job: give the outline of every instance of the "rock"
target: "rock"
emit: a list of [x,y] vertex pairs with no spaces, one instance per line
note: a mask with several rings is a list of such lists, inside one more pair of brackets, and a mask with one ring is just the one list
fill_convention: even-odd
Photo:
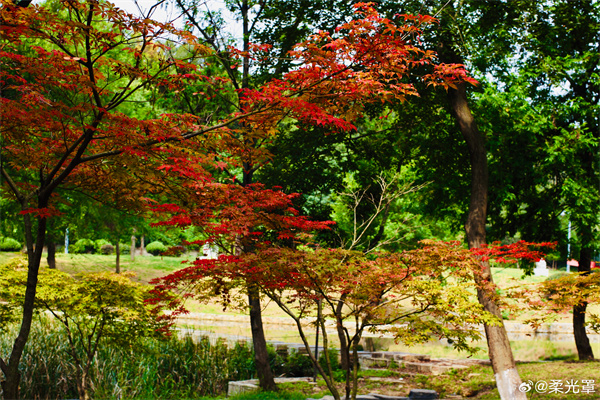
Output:
[[413,400],[413,399],[426,400],[435,400],[439,398],[438,394],[437,392],[433,390],[421,389],[411,389],[408,399]]

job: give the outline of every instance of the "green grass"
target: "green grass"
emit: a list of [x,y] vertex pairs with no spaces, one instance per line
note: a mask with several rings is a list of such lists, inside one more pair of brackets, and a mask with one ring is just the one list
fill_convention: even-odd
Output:
[[[434,375],[412,374],[402,368],[395,370],[379,370],[375,371],[367,370],[359,372],[359,394],[376,393],[398,396],[407,396],[410,389],[416,388],[431,389],[439,393],[441,398],[452,395],[456,395],[474,399],[499,400],[500,396],[496,388],[492,366],[475,366],[465,369],[452,370],[442,375]],[[600,382],[600,362],[561,362],[518,363],[517,368],[523,381],[536,383],[540,381],[560,381],[564,388],[568,381],[577,380],[580,386],[583,379],[596,381],[596,392],[587,394],[581,392],[577,394],[529,392],[528,399],[542,399],[597,400],[599,396],[598,382]],[[279,386],[283,392],[300,393],[307,397],[319,398],[330,393],[326,389],[322,379],[318,379],[316,385],[305,382],[287,383]],[[342,384],[338,383],[341,389]]]
[[283,390],[279,392],[261,392],[247,393],[233,396],[228,399],[235,400],[305,400],[306,398],[304,394],[300,392],[294,391],[287,391]]
[[[196,258],[192,256],[172,257],[150,256],[136,256],[134,261],[131,261],[130,255],[121,255],[120,262],[122,272],[129,271],[136,273],[136,280],[143,283],[147,283],[151,280],[182,268],[186,266],[185,261],[190,261]],[[56,255],[56,268],[74,275],[80,273],[110,271],[115,271],[116,259],[115,255],[86,254],[68,254],[60,253]],[[18,253],[14,253],[0,252],[0,264],[3,264],[12,258],[25,255]],[[47,267],[46,259],[44,258],[41,265],[43,267]]]
[[[435,390],[440,393],[442,398],[446,395],[456,394],[461,396],[478,399],[495,400],[500,399],[495,383],[492,368],[488,366],[479,366],[461,370],[454,370],[449,373],[436,376],[418,375],[414,376],[414,382],[421,387]],[[519,363],[517,367],[522,380],[526,382],[531,381],[535,384],[540,381],[547,381],[556,380],[561,382],[564,388],[568,381],[577,380],[580,386],[582,379],[590,379],[600,383],[600,362],[595,362],[553,362]],[[580,393],[576,394],[570,393],[539,393],[533,390],[528,393],[528,399],[560,399],[595,400],[599,398],[598,390],[596,386],[596,393]]]

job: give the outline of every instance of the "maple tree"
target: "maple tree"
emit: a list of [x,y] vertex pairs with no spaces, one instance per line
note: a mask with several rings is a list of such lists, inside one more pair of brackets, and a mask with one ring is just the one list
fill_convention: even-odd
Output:
[[[218,158],[229,166],[224,170],[241,186],[252,184],[256,171],[270,162],[272,155],[267,146],[274,137],[281,123],[290,123],[295,126],[310,125],[328,130],[347,131],[356,129],[353,122],[360,118],[366,104],[405,100],[409,96],[418,94],[406,80],[413,74],[429,85],[442,86],[465,80],[474,83],[459,65],[439,65],[435,63],[435,53],[419,48],[418,36],[420,27],[435,20],[427,16],[399,16],[400,23],[380,17],[371,5],[362,3],[356,4],[357,14],[353,21],[342,25],[334,32],[319,32],[290,51],[287,57],[297,67],[279,79],[273,79],[257,88],[251,88],[249,81],[249,67],[251,62],[260,63],[276,58],[279,50],[266,45],[256,45],[249,42],[248,2],[239,2],[244,28],[243,51],[229,47],[223,48],[207,28],[203,27],[194,13],[198,10],[178,1],[190,25],[197,29],[208,45],[214,48],[217,56],[215,61],[220,63],[230,80],[230,86],[237,90],[237,102],[232,106],[238,112],[249,116],[223,134]],[[266,345],[262,328],[259,295],[254,292],[250,294],[250,317],[260,384],[263,389],[275,389],[267,361]],[[237,64],[243,72],[239,78],[231,68]],[[237,174],[231,171],[236,167],[242,171]],[[238,251],[247,251],[241,246]]]
[[474,280],[486,287],[480,289],[496,293],[493,283],[476,276],[482,274],[481,259],[505,263],[520,260],[536,260],[543,255],[537,248],[549,245],[520,242],[510,245],[495,245],[470,251],[457,242],[424,241],[419,249],[395,253],[384,252],[367,255],[361,252],[322,248],[310,244],[299,246],[301,237],[296,235],[296,248],[261,242],[255,252],[236,255],[223,255],[216,259],[198,260],[188,267],[156,280],[155,295],[151,302],[173,308],[177,313],[185,312],[184,303],[189,298],[207,301],[218,298],[224,307],[245,307],[243,296],[248,285],[257,285],[263,294],[294,320],[309,357],[324,379],[334,398],[340,399],[340,393],[335,386],[331,364],[321,365],[308,342],[305,329],[306,321],[311,320],[321,328],[326,362],[329,360],[329,342],[326,326],[326,318],[332,319],[345,336],[344,357],[353,361],[346,364],[345,398],[355,398],[357,393],[358,345],[364,331],[392,334],[396,340],[409,345],[428,341],[434,338],[446,338],[459,350],[473,351],[470,341],[481,339],[481,333],[477,328],[478,324],[498,325],[501,320],[484,310],[471,289]]
[[[2,386],[5,398],[18,398],[19,371],[18,366],[31,326],[40,262],[45,242],[48,219],[57,215],[57,188],[64,187],[93,188],[118,186],[124,183],[116,172],[125,165],[140,166],[148,155],[147,150],[152,147],[155,153],[175,151],[164,143],[170,140],[190,139],[204,131],[199,127],[185,136],[194,120],[184,115],[164,115],[157,119],[141,120],[121,113],[123,106],[137,93],[154,85],[171,91],[183,83],[180,71],[191,71],[194,65],[169,57],[167,39],[178,38],[193,44],[193,36],[164,24],[133,17],[106,3],[66,1],[60,15],[44,7],[15,7],[9,2],[3,1],[0,10],[2,37],[0,56],[3,67],[0,71],[2,127],[2,182],[8,189],[14,202],[19,204],[24,227],[28,259],[27,289],[24,296],[21,327],[9,358],[0,357],[0,367],[5,377]],[[119,156],[119,162],[107,162],[108,158]],[[180,70],[173,74],[174,65]]]
[[[600,304],[600,273],[595,270],[589,271],[565,273],[558,273],[541,282],[523,287],[521,284],[506,288],[507,296],[513,300],[508,306],[515,312],[525,315],[525,323],[529,324],[536,331],[542,324],[554,322],[568,316],[577,305],[583,302],[590,304]],[[584,324],[584,328],[600,332],[600,315],[588,311],[589,320]]]
[[[83,274],[76,279],[66,273],[52,269],[43,269],[40,274],[36,299],[36,311],[48,311],[64,326],[72,359],[75,366],[75,373],[80,400],[90,399],[90,370],[95,360],[100,342],[110,341],[123,345],[131,345],[143,337],[160,336],[165,329],[165,322],[157,318],[158,309],[147,306],[144,301],[149,296],[148,289],[133,281],[130,274],[100,273]],[[5,307],[18,308],[23,299],[27,277],[27,262],[23,259],[15,259],[1,268],[0,289],[0,297],[6,302]],[[0,320],[4,325],[14,317],[15,312],[7,312],[4,319],[0,313]]]

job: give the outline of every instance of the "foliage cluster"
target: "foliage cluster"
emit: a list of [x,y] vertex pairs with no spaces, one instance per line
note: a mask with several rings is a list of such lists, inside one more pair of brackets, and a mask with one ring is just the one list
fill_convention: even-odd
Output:
[[[589,273],[563,273],[552,276],[528,290],[517,287],[511,290],[511,297],[524,300],[528,310],[534,311],[533,315],[526,321],[536,328],[543,323],[552,322],[561,316],[570,312],[574,306],[583,302],[594,304],[600,303],[600,270],[594,270]],[[586,326],[596,332],[600,332],[600,315],[588,311]]]
[[23,247],[21,243],[18,241],[12,238],[8,237],[2,237],[0,240],[0,251],[12,252],[21,251]]
[[146,246],[146,251],[151,254],[155,256],[165,252],[168,249],[162,242],[158,241],[153,241]]
[[[248,294],[256,315],[260,316],[259,289],[296,320],[317,314],[316,324],[324,325],[324,317],[335,318],[346,362],[365,328],[375,331],[400,320],[406,324],[390,329],[398,339],[410,344],[436,337],[449,337],[457,348],[468,349],[468,339],[478,334],[469,324],[485,323],[488,328],[498,322],[473,302],[466,283],[475,280],[480,301],[496,316],[496,293],[487,262],[490,257],[503,261],[503,255],[484,247],[473,254],[453,244],[428,242],[419,250],[391,254],[368,252],[398,233],[401,219],[394,215],[401,204],[395,200],[377,207],[377,218],[367,217],[372,207],[355,206],[353,215],[333,209],[342,229],[357,231],[359,219],[370,227],[368,248],[362,254],[354,241],[347,250],[328,250],[308,242],[308,231],[329,229],[329,223],[314,222],[300,215],[293,203],[300,196],[252,183],[254,172],[272,160],[271,148],[265,145],[283,131],[339,134],[352,148],[352,135],[371,136],[361,129],[391,128],[365,119],[395,115],[395,107],[429,87],[449,90],[450,99],[461,100],[470,119],[465,83],[476,84],[460,63],[460,52],[447,35],[448,20],[439,21],[439,56],[423,44],[421,28],[436,21],[432,16],[399,14],[386,19],[369,4],[357,3],[355,19],[345,19],[337,29],[317,31],[286,54],[292,69],[254,89],[248,82],[250,60],[268,62],[273,45],[249,45],[249,32],[244,32],[244,50],[217,51],[213,34],[196,25],[216,52],[212,52],[191,34],[197,10],[186,11],[186,29],[128,15],[109,4],[96,1],[65,0],[61,13],[50,7],[11,7],[9,0],[1,0],[3,38],[0,55],[6,68],[1,69],[3,115],[9,123],[3,132],[2,153],[9,161],[0,165],[3,179],[23,217],[29,261],[27,279],[22,265],[6,273],[2,298],[23,301],[23,325],[8,362],[0,359],[10,397],[18,397],[18,362],[27,338],[34,306],[46,306],[65,327],[71,354],[83,385],[103,334],[129,342],[133,332],[149,333],[153,326],[141,301],[147,294],[128,281],[108,274],[83,277],[78,281],[39,269],[44,243],[54,244],[56,231],[52,226],[69,196],[56,196],[73,190],[94,196],[106,191],[130,208],[150,204],[170,217],[162,224],[178,228],[192,226],[201,229],[200,241],[219,245],[227,255],[215,260],[202,260],[161,280],[156,301],[176,306],[179,299],[167,290],[184,287],[202,299],[219,295],[225,305],[242,304],[234,293]],[[520,215],[515,221],[532,218],[525,210],[540,192],[561,200],[549,203],[540,214],[556,223],[561,208],[569,212],[579,230],[582,269],[589,260],[598,221],[597,192],[588,190],[596,176],[597,125],[590,102],[597,96],[587,83],[596,80],[597,54],[585,48],[582,59],[560,59],[573,43],[559,43],[559,52],[547,51],[543,34],[514,35],[533,47],[525,59],[514,58],[508,70],[521,70],[524,79],[502,84],[547,87],[555,70],[577,70],[577,64],[592,62],[581,79],[559,78],[574,89],[562,97],[528,90],[530,100],[518,104],[524,109],[537,102],[550,117],[537,128],[535,143],[555,142],[537,156],[545,162],[526,162],[543,172],[530,184],[514,183],[529,190],[519,202],[516,194],[501,190],[496,215]],[[467,124],[476,138],[479,165],[472,164],[474,197],[482,213],[470,214],[466,232],[470,246],[479,247],[485,240],[488,180],[485,141],[473,121],[464,124],[455,108],[456,117],[468,143]],[[201,108],[184,113],[145,108],[148,98],[163,97],[161,108],[173,98],[180,105],[192,85]],[[580,321],[597,286],[591,273],[574,281],[556,280],[586,293],[574,307]],[[112,252],[110,242],[82,239],[73,245],[74,252]],[[512,359],[504,331],[504,344],[490,340],[494,366],[502,369],[500,358]],[[404,154],[386,154],[386,170],[400,159],[419,159],[423,155],[407,146]],[[564,7],[536,4],[527,12],[561,16]],[[547,298],[557,304],[573,292],[549,285]],[[501,110],[505,101],[487,93],[480,107]],[[303,338],[312,361],[324,376],[333,377],[331,361],[319,364]],[[377,147],[395,148],[395,141],[387,139],[376,146],[360,140],[367,154],[377,154]],[[152,254],[164,254],[167,246],[155,241],[147,247]],[[513,221],[505,221],[496,232],[515,232]],[[510,248],[514,257],[532,258],[530,251]],[[574,104],[570,109],[554,109],[555,99]],[[9,303],[0,310],[8,321],[15,305]],[[377,188],[361,190],[377,204]],[[495,153],[490,159],[505,165],[516,165]],[[443,12],[463,12],[450,1]],[[226,95],[213,103],[215,92],[225,88]],[[356,188],[369,180],[357,172]],[[212,89],[206,93],[195,88],[200,81]],[[213,58],[226,69],[214,74]],[[236,76],[239,61],[243,66],[241,86]],[[248,2],[241,9],[247,30]],[[508,148],[500,141],[490,140],[491,147]],[[363,163],[364,169],[377,169],[377,163]],[[570,154],[556,155],[561,148],[573,149]],[[38,279],[48,283],[36,293]],[[581,160],[567,169],[567,159]],[[542,68],[529,64],[538,57]],[[489,120],[506,119],[503,112]],[[100,302],[99,288],[108,293]],[[533,18],[544,25],[550,18]],[[223,102],[227,111],[217,112]]]

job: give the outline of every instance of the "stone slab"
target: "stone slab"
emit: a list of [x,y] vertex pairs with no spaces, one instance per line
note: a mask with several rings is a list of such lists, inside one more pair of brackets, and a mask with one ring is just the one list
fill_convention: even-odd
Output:
[[408,398],[411,400],[415,399],[424,400],[435,400],[439,398],[438,394],[437,392],[433,390],[421,389],[412,389],[410,390]]

